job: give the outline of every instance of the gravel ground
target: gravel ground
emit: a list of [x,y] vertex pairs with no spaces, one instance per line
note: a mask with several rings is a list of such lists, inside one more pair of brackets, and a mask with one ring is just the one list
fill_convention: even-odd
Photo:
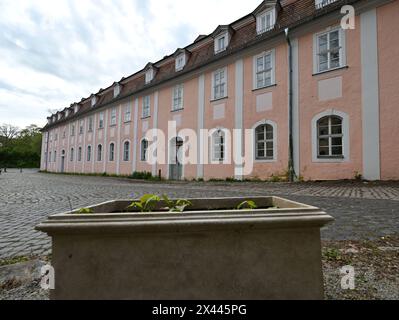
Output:
[[[390,236],[371,241],[323,241],[323,247],[322,252],[325,289],[326,300],[399,300],[399,236]],[[45,300],[49,299],[48,291],[40,289],[40,279],[34,279],[33,281],[25,282],[21,282],[9,280],[7,282],[0,284],[0,300]],[[355,273],[355,289],[342,290],[341,286],[341,280],[344,275],[340,273],[340,269],[345,266],[353,266]],[[41,258],[46,260],[46,256]]]

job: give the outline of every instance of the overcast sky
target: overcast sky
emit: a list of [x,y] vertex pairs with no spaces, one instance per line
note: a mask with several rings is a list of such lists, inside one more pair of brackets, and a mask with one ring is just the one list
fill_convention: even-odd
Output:
[[23,127],[31,124],[44,125],[50,110],[60,110],[121,79],[143,68],[147,62],[154,62],[182,47],[188,45],[200,34],[209,34],[220,24],[228,24],[254,10],[261,0],[146,0],[0,0],[0,123],[7,123]]

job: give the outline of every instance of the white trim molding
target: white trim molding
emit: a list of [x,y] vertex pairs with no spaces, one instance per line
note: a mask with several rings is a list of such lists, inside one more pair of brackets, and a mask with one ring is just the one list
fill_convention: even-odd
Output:
[[[311,130],[312,152],[312,162],[317,163],[337,163],[348,162],[350,159],[350,135],[349,122],[350,120],[348,115],[344,112],[333,109],[329,109],[314,116],[311,123]],[[339,116],[342,120],[342,138],[343,158],[318,158],[318,135],[317,122],[322,118],[326,117],[329,116]]]
[[[345,67],[347,65],[346,56],[346,31],[339,26],[331,26],[327,28],[318,32],[313,35],[313,73],[316,74],[322,73]],[[320,35],[327,34],[339,30],[339,35],[340,57],[340,66],[331,68],[329,66],[327,70],[319,71],[318,56],[319,52],[318,39]]]
[[[277,161],[278,157],[278,134],[277,127],[278,129],[277,123],[271,120],[264,119],[262,120],[257,122],[252,126],[252,130],[254,131],[253,137],[254,155],[254,163],[272,163]],[[257,159],[256,152],[256,133],[255,131],[257,127],[261,126],[262,125],[271,125],[273,129],[273,159],[267,159],[261,160],[263,159]]]
[[375,8],[360,15],[361,37],[361,65],[362,87],[362,110],[363,150],[363,170],[362,174],[365,179],[370,180],[381,180],[380,149],[380,135],[379,84],[378,47],[377,22],[377,14]]

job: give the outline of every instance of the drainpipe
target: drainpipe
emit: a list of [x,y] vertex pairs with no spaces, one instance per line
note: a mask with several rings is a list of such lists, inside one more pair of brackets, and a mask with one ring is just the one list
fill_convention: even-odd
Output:
[[292,49],[292,45],[289,36],[289,30],[287,27],[285,30],[285,34],[288,45],[289,55],[288,53],[289,65],[289,148],[288,171],[288,177],[290,182],[294,182],[295,178],[294,162],[293,157],[293,66]]

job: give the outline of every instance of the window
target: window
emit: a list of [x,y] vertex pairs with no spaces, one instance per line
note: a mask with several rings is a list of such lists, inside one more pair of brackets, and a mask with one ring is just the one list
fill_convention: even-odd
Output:
[[102,161],[102,146],[100,143],[97,148],[97,161]]
[[226,50],[226,49],[228,45],[228,33],[224,33],[215,38],[214,47],[215,45],[215,54],[219,53]]
[[94,107],[97,102],[97,96],[93,95],[91,99],[91,106]]
[[336,0],[315,0],[315,3],[316,9],[320,9],[332,3],[338,1]]
[[212,136],[213,143],[213,147],[212,154],[213,161],[224,161],[225,157],[225,135],[223,131],[221,130],[217,130]]
[[91,146],[88,146],[87,149],[87,160],[88,162],[91,161],[91,153],[92,149]]
[[114,143],[111,143],[109,149],[109,160],[110,162],[114,161],[115,145]]
[[99,127],[100,129],[104,128],[104,114],[102,111],[99,115]]
[[145,83],[147,84],[151,82],[153,80],[154,76],[154,71],[151,67],[150,69],[146,71],[145,76]]
[[258,15],[257,18],[257,34],[261,34],[270,30],[274,28],[275,22],[275,11],[273,10],[269,10]]
[[256,127],[255,132],[255,156],[256,160],[272,160],[275,158],[274,143],[274,130],[271,124],[266,123]]
[[266,52],[254,57],[254,89],[257,89],[269,86],[274,84],[274,50]]
[[52,152],[50,151],[49,153],[48,162],[51,162],[52,160],[51,155],[52,157]]
[[80,162],[82,159],[82,147],[79,147],[78,150],[78,161]]
[[57,159],[56,152],[56,151],[54,151],[54,156],[53,160],[55,163]]
[[70,161],[73,162],[74,160],[74,148],[71,148],[70,153]]
[[182,54],[178,55],[175,61],[175,70],[178,71],[182,70],[184,68],[186,61],[186,56],[183,52]]
[[71,124],[70,130],[71,134],[71,136],[74,136],[75,134],[75,124]]
[[125,106],[124,115],[124,122],[130,122],[131,120],[131,106],[132,105],[128,104]]
[[116,124],[116,108],[112,108],[111,111],[111,117],[110,126],[115,126]]
[[321,72],[337,68],[344,66],[344,56],[345,54],[343,45],[344,43],[344,31],[341,29],[335,29],[315,35],[315,60],[316,68],[315,72]]
[[93,118],[92,116],[88,118],[88,132],[92,132],[93,130]]
[[54,141],[57,141],[58,139],[58,133],[55,133],[55,136]]
[[66,137],[66,133],[65,128],[63,131],[62,138],[65,139]]
[[130,144],[127,140],[124,144],[123,155],[123,161],[129,161],[130,155],[129,157],[130,153]]
[[318,137],[318,158],[333,157],[343,157],[343,137],[342,118],[335,116],[328,116],[320,119],[317,123]]
[[145,96],[143,99],[142,114],[142,118],[145,118],[150,117],[150,96]]
[[173,98],[172,111],[183,109],[183,86],[182,84],[174,87],[173,92]]
[[213,73],[213,98],[214,100],[224,98],[227,96],[227,68],[223,68],[218,70]]
[[144,139],[141,142],[141,161],[147,161],[148,157],[147,158],[148,144],[148,140]]
[[84,130],[84,122],[82,119],[79,124],[79,134],[83,134]]
[[120,86],[119,84],[115,84],[113,92],[114,96],[115,99],[120,93]]

